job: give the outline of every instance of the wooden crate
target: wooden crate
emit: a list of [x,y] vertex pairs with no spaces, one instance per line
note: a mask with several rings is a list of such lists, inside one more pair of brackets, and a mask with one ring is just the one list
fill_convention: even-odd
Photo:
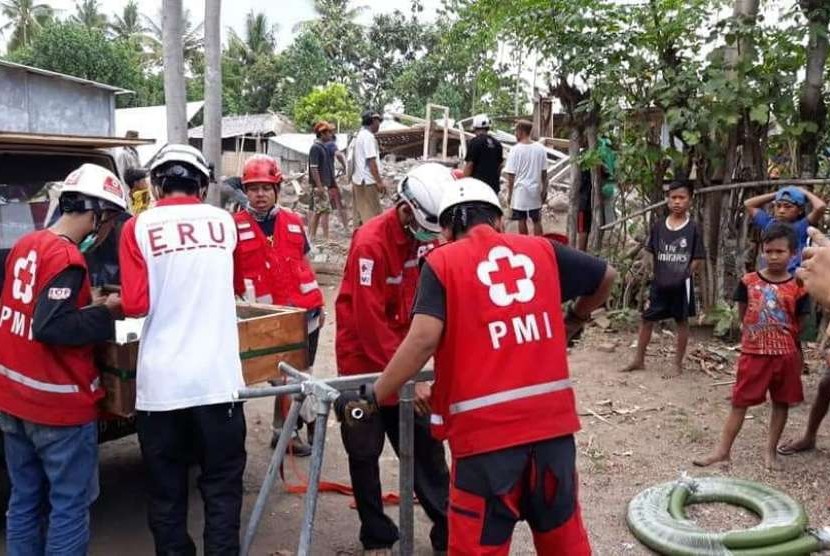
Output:
[[103,411],[121,417],[131,417],[135,411],[136,389],[136,367],[139,341],[132,341],[121,345],[112,341],[97,346],[95,353],[97,365],[101,374],[101,384],[105,391],[105,397],[101,406]]
[[[249,385],[279,378],[278,363],[284,360],[299,369],[306,369],[308,339],[305,310],[296,308],[259,304],[237,303],[239,346],[244,382]],[[102,410],[120,417],[128,417],[134,414],[136,393],[135,378],[139,342],[135,341],[119,344],[113,341],[100,345],[96,350],[96,361],[101,372],[102,384],[106,391],[106,396],[102,403]]]
[[278,362],[285,361],[299,369],[306,369],[308,365],[307,358],[308,337],[305,310],[296,308],[259,304],[237,303],[237,315],[241,319],[238,323],[240,355],[245,383],[249,385],[281,377],[277,367]]

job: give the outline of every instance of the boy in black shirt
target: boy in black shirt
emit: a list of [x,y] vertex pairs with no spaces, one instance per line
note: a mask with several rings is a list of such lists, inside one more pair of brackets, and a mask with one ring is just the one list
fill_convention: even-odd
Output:
[[667,186],[667,201],[670,212],[667,218],[655,224],[649,236],[647,251],[653,256],[653,277],[650,289],[649,301],[643,313],[635,360],[621,371],[626,372],[645,368],[645,355],[655,322],[672,318],[677,322],[677,342],[673,375],[681,374],[689,335],[688,318],[696,315],[692,275],[701,267],[704,256],[703,238],[699,228],[690,218],[689,212],[693,191],[692,183],[684,180],[675,180]]

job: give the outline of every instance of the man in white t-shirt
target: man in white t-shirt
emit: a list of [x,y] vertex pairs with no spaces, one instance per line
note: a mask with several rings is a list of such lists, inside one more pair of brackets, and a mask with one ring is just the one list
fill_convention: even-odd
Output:
[[148,476],[149,520],[157,554],[196,554],[196,547],[187,530],[189,468],[194,462],[202,469],[198,482],[205,506],[204,554],[238,554],[245,451],[246,425],[241,402],[234,402],[234,393],[244,385],[240,360],[234,294],[245,290],[233,261],[237,243],[237,228],[232,216],[224,210],[202,203],[210,175],[203,154],[188,145],[169,144],[162,150],[150,169],[152,183],[159,202],[124,224],[119,251],[122,283],[122,303],[125,316],[145,317],[137,363],[136,429]]
[[375,135],[379,129],[382,118],[377,112],[367,111],[362,116],[362,128],[354,139],[352,184],[353,188],[353,212],[354,226],[357,227],[381,213],[380,195],[385,192],[386,188],[380,172],[379,149]]
[[544,147],[538,143],[531,141],[532,123],[526,120],[520,120],[516,123],[515,132],[518,142],[509,152],[505,169],[507,175],[508,195],[508,203],[511,209],[511,220],[518,222],[519,233],[528,235],[527,219],[532,220],[534,235],[542,235],[541,208],[546,201],[547,193],[547,156]]

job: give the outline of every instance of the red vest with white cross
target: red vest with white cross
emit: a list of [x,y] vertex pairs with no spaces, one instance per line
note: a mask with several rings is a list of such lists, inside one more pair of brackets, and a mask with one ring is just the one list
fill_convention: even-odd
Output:
[[308,309],[314,309],[323,306],[324,302],[313,268],[306,258],[304,252],[306,240],[302,219],[299,215],[286,209],[281,208],[276,219],[273,238],[267,238],[254,218],[246,211],[237,212],[234,216],[238,230],[237,263],[237,272],[241,273],[242,277],[253,281],[257,298],[270,296],[270,303],[278,305],[287,305]]
[[481,225],[472,229],[467,237],[433,251],[426,259],[445,289],[446,311],[443,336],[435,355],[436,378],[431,397],[433,435],[448,439],[454,458],[463,457],[571,434],[580,429],[566,356],[566,341],[556,257],[549,241],[541,238],[499,233],[489,226]]
[[[0,300],[0,410],[28,421],[46,425],[64,426],[85,424],[97,418],[96,402],[105,396],[93,358],[93,345],[79,347],[48,345],[33,339],[32,325],[36,302],[42,292],[57,275],[69,267],[78,267],[87,270],[85,260],[75,245],[47,230],[43,230],[25,236],[14,246],[7,258],[5,279]],[[91,303],[90,284],[86,276],[76,302],[79,309]],[[54,299],[68,298],[71,292],[52,287],[47,294]]]

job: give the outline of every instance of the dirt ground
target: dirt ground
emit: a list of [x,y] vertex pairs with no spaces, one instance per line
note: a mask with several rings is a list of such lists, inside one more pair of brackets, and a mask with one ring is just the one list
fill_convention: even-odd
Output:
[[[735,447],[731,469],[698,470],[689,463],[693,456],[707,452],[717,439],[729,407],[730,385],[713,385],[729,380],[733,365],[705,374],[696,362],[689,362],[684,376],[666,380],[660,375],[670,367],[671,336],[656,332],[646,371],[623,375],[616,371],[631,358],[634,330],[616,333],[593,328],[569,356],[583,427],[577,437],[581,505],[596,555],[650,554],[629,532],[624,520],[628,501],[643,488],[676,478],[685,471],[694,476],[721,474],[759,481],[785,491],[804,504],[813,526],[830,524],[828,505],[830,433],[825,424],[815,452],[783,458],[784,471],[768,473],[762,465],[768,410],[765,406],[753,409]],[[91,554],[128,556],[153,554],[152,538],[146,524],[146,481],[135,436],[101,446],[100,463],[101,494],[93,509]],[[325,493],[319,500],[313,548],[313,554],[360,554],[357,514],[346,496]],[[255,555],[294,554],[299,534],[303,497],[283,493],[279,483],[272,495],[252,551]],[[269,447],[272,402],[268,399],[246,403],[248,463],[244,481],[243,531],[272,453]],[[323,329],[315,373],[324,376],[334,375],[334,329],[332,304],[336,294],[337,278],[320,276],[332,321]],[[348,482],[348,471],[337,424],[329,421],[323,480]],[[753,525],[754,518],[735,508],[707,506],[691,513],[704,526],[726,529]],[[802,431],[819,376],[817,362],[812,363],[813,372],[804,379],[807,402],[792,411],[784,436],[788,439]],[[388,445],[382,460],[384,488],[389,491],[397,490],[397,461]],[[190,532],[198,542],[203,526],[201,501],[194,481],[191,501]],[[416,507],[417,554],[431,555],[428,540],[429,521]],[[528,529],[520,524],[515,536],[511,554],[534,554]],[[297,483],[306,470],[308,460],[296,460],[286,467],[289,483]],[[724,345],[708,342],[722,353],[728,351]],[[397,519],[397,507],[388,507],[389,515]],[[693,340],[689,348],[692,352],[701,342]]]
[[[691,467],[691,457],[707,451],[715,441],[728,409],[729,386],[711,386],[724,379],[714,380],[690,363],[683,377],[672,379],[661,379],[661,371],[669,367],[668,349],[673,341],[667,334],[657,335],[647,371],[623,375],[616,371],[629,358],[633,333],[613,334],[593,329],[571,355],[570,362],[581,413],[597,412],[602,418],[583,416],[583,430],[578,434],[581,505],[595,551],[597,555],[649,554],[629,533],[625,524],[626,503],[640,490],[660,482],[673,480],[686,470],[694,476],[726,473],[722,469],[702,470]],[[153,543],[145,522],[145,480],[135,437],[101,447],[101,495],[94,507],[92,555],[150,555]],[[830,479],[828,427],[824,427],[817,451],[784,459],[785,471],[766,473],[761,452],[766,433],[767,407],[754,408],[737,443],[728,475],[765,482],[790,494],[805,505],[813,526],[829,523],[827,486]],[[358,519],[347,497],[325,493],[319,501],[314,541],[314,554],[359,554]],[[252,551],[256,555],[292,554],[297,544],[303,501],[300,496],[282,493],[278,485]],[[244,520],[248,517],[271,453],[269,447],[271,406],[268,399],[247,403],[249,463],[246,470]],[[323,477],[328,481],[349,481],[337,425],[330,421]],[[693,513],[705,525],[728,523],[742,528],[754,522],[737,508],[714,508]],[[333,326],[327,325],[323,333],[316,372],[322,375],[333,375]],[[388,447],[383,458],[384,485],[389,491],[397,490],[397,462]],[[429,554],[427,519],[416,509],[418,554]],[[793,410],[784,436],[791,437],[805,426],[807,403]],[[195,487],[191,502],[191,534],[199,537],[202,526],[201,502]],[[522,524],[514,538],[512,554],[533,554],[528,531]],[[290,482],[298,482],[296,470],[304,474],[308,460],[298,460],[296,466],[287,468]],[[817,371],[805,377],[805,391],[811,399],[818,379]],[[324,287],[329,306],[336,292],[334,285]],[[396,518],[397,507],[389,507],[389,514]]]

